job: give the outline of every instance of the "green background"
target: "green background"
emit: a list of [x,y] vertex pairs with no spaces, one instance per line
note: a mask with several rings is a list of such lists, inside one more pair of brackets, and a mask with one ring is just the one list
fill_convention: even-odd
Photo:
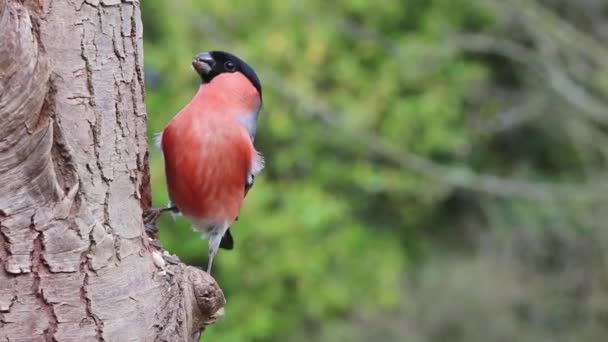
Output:
[[[322,1],[182,1],[142,0],[145,47],[146,100],[150,141],[196,92],[199,81],[189,62],[195,54],[209,50],[227,50],[240,56],[256,69],[264,88],[264,107],[260,116],[256,145],[265,156],[267,166],[248,195],[238,221],[233,227],[236,249],[218,253],[213,272],[227,298],[226,315],[203,335],[206,341],[603,341],[608,331],[606,224],[607,220],[608,95],[608,5],[602,1],[433,0],[375,1],[354,0]],[[206,266],[207,245],[184,218],[159,220],[163,245],[188,264]],[[150,149],[154,205],[163,206],[167,201],[162,161],[157,149]]]

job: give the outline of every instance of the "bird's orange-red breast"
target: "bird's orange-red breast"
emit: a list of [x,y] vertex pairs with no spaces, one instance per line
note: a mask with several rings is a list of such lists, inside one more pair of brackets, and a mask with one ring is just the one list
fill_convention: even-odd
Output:
[[192,63],[202,79],[202,84],[194,97],[168,124],[161,134],[160,143],[164,158],[167,184],[170,200],[184,216],[188,218],[196,229],[204,233],[209,239],[209,271],[214,256],[224,235],[239,213],[248,187],[253,178],[263,167],[263,159],[253,146],[258,112],[261,107],[261,86],[253,70],[240,59],[230,54],[222,52],[211,52],[198,55]]

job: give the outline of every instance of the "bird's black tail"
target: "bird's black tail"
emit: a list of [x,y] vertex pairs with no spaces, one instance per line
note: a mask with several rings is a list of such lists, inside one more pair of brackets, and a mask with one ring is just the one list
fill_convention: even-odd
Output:
[[232,250],[234,247],[234,242],[233,238],[231,234],[230,227],[226,232],[222,238],[219,246],[220,248],[228,250]]

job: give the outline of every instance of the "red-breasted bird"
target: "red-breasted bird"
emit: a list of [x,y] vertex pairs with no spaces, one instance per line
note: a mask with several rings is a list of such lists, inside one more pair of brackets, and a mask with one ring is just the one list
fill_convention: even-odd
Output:
[[229,53],[220,51],[211,51],[198,54],[193,60],[192,65],[201,78],[200,88],[193,98],[168,124],[157,138],[164,157],[167,187],[171,204],[166,210],[178,211],[192,223],[194,229],[201,232],[209,241],[209,257],[207,272],[211,271],[213,260],[219,248],[233,249],[233,240],[229,228],[237,218],[247,192],[253,184],[254,178],[263,168],[264,160],[253,144],[256,132],[257,118],[262,106],[262,90],[260,81],[253,69],[241,59]]

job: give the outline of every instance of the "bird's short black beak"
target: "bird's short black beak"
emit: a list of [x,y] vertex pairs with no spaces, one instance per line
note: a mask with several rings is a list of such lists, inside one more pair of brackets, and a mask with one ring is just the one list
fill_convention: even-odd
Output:
[[203,78],[209,74],[215,64],[215,61],[208,51],[195,56],[193,59],[192,64],[194,68]]

